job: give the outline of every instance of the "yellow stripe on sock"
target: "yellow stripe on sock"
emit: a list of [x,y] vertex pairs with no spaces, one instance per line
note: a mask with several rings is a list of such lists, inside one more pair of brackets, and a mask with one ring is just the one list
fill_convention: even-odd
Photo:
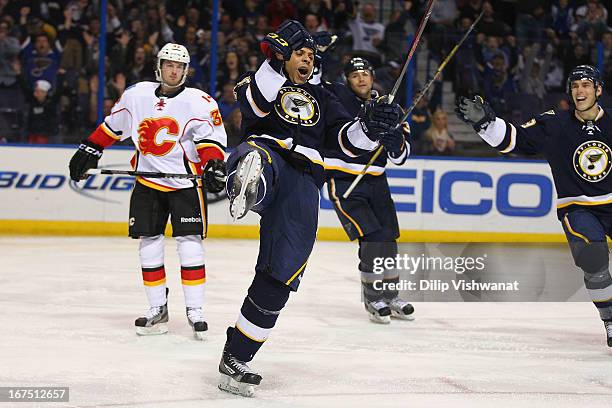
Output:
[[201,278],[203,279],[193,280],[187,280],[183,279],[181,280],[183,285],[195,286],[198,285],[203,284],[206,282],[206,278]]
[[237,329],[244,335],[248,338],[256,342],[260,343],[264,343],[266,340],[267,339],[261,340],[259,340],[254,338],[249,335],[242,329],[240,327],[237,323],[235,326],[236,330]]
[[166,283],[166,279],[164,277],[163,279],[155,281],[143,281],[144,285],[147,286],[151,287],[154,286],[158,286]]

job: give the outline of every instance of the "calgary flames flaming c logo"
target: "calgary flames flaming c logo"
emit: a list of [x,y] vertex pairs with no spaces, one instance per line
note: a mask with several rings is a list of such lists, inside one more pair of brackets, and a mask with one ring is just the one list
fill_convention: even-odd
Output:
[[149,118],[145,119],[139,124],[138,131],[139,136],[138,143],[140,152],[144,155],[164,156],[172,150],[176,143],[174,140],[164,140],[158,144],[156,139],[157,135],[162,129],[166,129],[166,135],[177,136],[179,132],[179,125],[175,119],[170,117],[163,117],[161,118]]

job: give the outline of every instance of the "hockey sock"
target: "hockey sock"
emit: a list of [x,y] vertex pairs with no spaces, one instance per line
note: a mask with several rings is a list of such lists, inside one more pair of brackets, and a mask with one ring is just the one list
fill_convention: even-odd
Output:
[[275,324],[280,312],[289,298],[290,288],[281,282],[274,279],[263,273],[257,273],[249,289],[240,311],[229,346],[229,353],[245,363],[251,360],[266,340]]
[[186,307],[197,308],[203,307],[204,301],[206,274],[204,262],[204,251],[200,236],[193,235],[181,236],[176,238],[177,244],[177,250],[179,255],[181,266],[181,278]]
[[166,294],[166,278],[164,266],[164,238],[162,234],[154,237],[144,237],[140,238],[139,253],[141,265],[143,281],[149,304],[152,307],[161,306],[167,303]]
[[[385,269],[383,282],[384,284],[384,298],[388,300],[394,299],[398,297],[398,291],[397,289],[399,281],[399,272],[397,268],[391,268],[389,269]],[[397,247],[397,243],[394,241],[385,243],[381,256],[391,257],[395,257],[398,251]]]
[[397,250],[397,244],[394,242],[375,242],[360,240],[359,255],[360,260],[359,267],[361,277],[363,296],[365,301],[376,301],[384,298],[389,299],[397,297],[397,290],[383,290],[387,287],[385,283],[399,282],[399,276],[396,269],[388,269],[383,267],[385,259],[395,257]]
[[570,246],[574,255],[576,265],[583,269],[585,286],[590,297],[598,311],[602,320],[607,320],[612,319],[612,278],[609,271],[609,258],[607,242],[601,237],[597,237],[598,239],[587,243],[581,242],[570,242]]
[[397,270],[385,270],[384,275],[383,281],[384,291],[384,299],[389,300],[394,299],[398,297],[398,291],[397,289],[399,281],[399,275]]
[[604,270],[596,273],[587,273],[585,270],[585,284],[588,293],[599,313],[601,318],[603,321],[612,320],[612,279],[608,267]]

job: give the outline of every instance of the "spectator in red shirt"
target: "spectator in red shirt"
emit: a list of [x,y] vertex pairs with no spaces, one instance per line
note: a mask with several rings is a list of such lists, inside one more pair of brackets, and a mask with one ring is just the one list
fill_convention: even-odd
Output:
[[284,20],[290,19],[294,19],[298,16],[295,8],[292,3],[288,0],[271,0],[266,8],[266,15],[268,18],[271,30],[275,30]]

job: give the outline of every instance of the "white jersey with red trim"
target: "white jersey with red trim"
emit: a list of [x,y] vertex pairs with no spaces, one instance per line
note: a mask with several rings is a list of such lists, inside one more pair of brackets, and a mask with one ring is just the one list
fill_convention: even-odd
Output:
[[[216,101],[206,93],[198,89],[187,87],[173,97],[156,96],[156,90],[160,85],[155,82],[140,82],[126,89],[122,96],[116,103],[100,128],[109,136],[117,140],[124,140],[131,137],[137,151],[132,163],[134,170],[152,172],[201,174],[201,166],[198,150],[208,148],[219,149],[222,157],[227,143],[227,137]],[[167,178],[148,179],[143,177],[138,177],[138,181],[147,186],[163,191],[194,187],[193,181],[185,179]]]

